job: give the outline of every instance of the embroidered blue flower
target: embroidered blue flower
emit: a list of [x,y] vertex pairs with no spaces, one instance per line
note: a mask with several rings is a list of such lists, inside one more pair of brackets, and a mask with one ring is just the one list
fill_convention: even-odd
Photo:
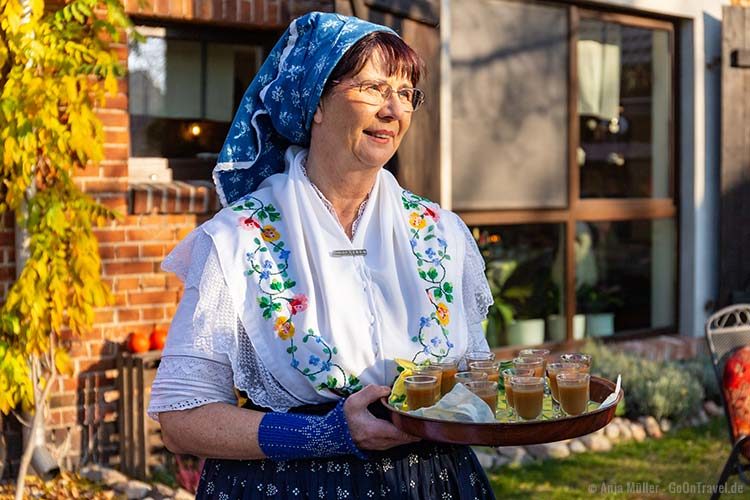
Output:
[[279,258],[283,260],[286,260],[289,256],[291,252],[285,249],[284,249],[279,252]]
[[414,248],[417,246],[417,243],[415,239],[411,239],[410,242],[411,247]]
[[436,257],[436,253],[432,247],[426,249],[425,253],[429,259],[433,259]]
[[321,369],[324,371],[330,371],[331,367],[331,362],[329,361],[325,361],[321,363]]
[[446,344],[449,349],[454,347],[454,345],[450,340],[446,340]]
[[322,343],[322,338],[318,336],[316,337],[315,338],[315,342],[318,343]]
[[269,260],[265,260],[263,264],[263,268],[266,269],[270,269],[273,267],[273,263]]
[[443,239],[439,237],[437,237],[437,241],[440,247],[446,248],[447,246],[447,242]]
[[427,326],[430,324],[431,318],[423,316],[421,317],[420,318],[420,328],[426,327]]
[[260,272],[260,280],[268,280],[270,277],[270,272],[266,270]]
[[320,361],[320,358],[314,355],[310,355],[309,360],[309,364],[315,366],[317,366]]
[[299,366],[299,362],[296,358],[291,360],[291,365],[293,368],[297,368]]
[[433,345],[433,346],[437,347],[440,343],[440,339],[437,337],[433,337],[430,341]]

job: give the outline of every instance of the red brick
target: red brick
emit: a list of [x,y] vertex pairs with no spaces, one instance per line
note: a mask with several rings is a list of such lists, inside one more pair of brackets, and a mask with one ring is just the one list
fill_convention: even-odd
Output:
[[140,289],[139,278],[133,277],[118,277],[116,281],[115,289],[118,291],[128,291],[133,290]]
[[169,0],[151,0],[154,7],[154,13],[164,16],[170,15]]
[[77,177],[98,177],[100,173],[100,169],[99,165],[92,162],[88,162],[84,168],[76,168],[73,174]]
[[140,282],[142,287],[147,288],[165,288],[166,284],[166,274],[157,274],[150,276],[142,276]]
[[72,425],[77,422],[77,408],[65,408],[63,409],[56,409],[50,410],[50,414],[49,423],[54,426],[61,426]]
[[149,262],[109,262],[103,264],[104,274],[111,276],[115,275],[124,274],[147,273],[152,271],[153,265]]
[[105,144],[110,145],[116,144],[117,145],[121,144],[126,146],[130,144],[130,135],[129,131],[125,130],[117,130],[105,129],[104,133],[105,139]]
[[101,165],[101,176],[109,178],[114,177],[128,177],[128,166],[127,162],[115,162],[105,165]]
[[127,160],[129,156],[128,147],[120,145],[115,145],[105,144],[104,149],[104,153],[105,157],[109,160]]
[[155,307],[153,308],[146,308],[142,309],[143,320],[163,320],[165,316],[163,307]]
[[118,293],[114,294],[114,305],[117,306],[123,306],[127,305],[127,297],[126,293]]
[[138,257],[139,253],[139,245],[117,245],[115,248],[115,254],[118,259],[133,259]]
[[175,239],[175,231],[171,228],[161,227],[157,228],[154,227],[146,229],[129,229],[126,234],[128,241],[162,241],[164,240],[171,241]]
[[128,129],[129,125],[129,117],[127,113],[114,110],[102,110],[96,114],[102,124],[105,128],[105,130],[109,127],[114,127],[122,129]]
[[127,193],[122,193],[122,195],[113,195],[109,194],[105,196],[95,195],[94,198],[97,202],[109,209],[117,211],[121,213],[127,213],[127,201],[125,195]]
[[177,294],[173,291],[155,291],[153,292],[132,292],[128,293],[128,298],[129,304],[134,305],[157,304],[172,304],[177,302]]
[[94,314],[94,321],[96,324],[109,323],[114,323],[114,310],[107,310],[97,309]]
[[165,250],[165,244],[141,244],[140,247],[140,257],[156,257],[161,258],[166,255]]
[[166,285],[167,289],[180,288],[183,286],[183,282],[175,275],[171,273],[170,273],[166,275]]
[[107,95],[105,99],[105,108],[110,109],[116,109],[120,110],[127,111],[128,107],[128,100],[126,95],[121,93],[116,94],[118,95]]
[[[88,342],[89,347],[90,357],[110,357],[116,355],[118,350],[117,345],[111,342]],[[97,385],[101,385],[103,379],[106,383],[106,377],[102,376],[97,377],[100,379],[97,383]]]
[[77,395],[74,393],[64,393],[62,394],[55,394],[51,396],[49,402],[50,408],[55,408],[68,407],[75,406],[77,402]]
[[114,260],[115,256],[115,247],[111,245],[101,245],[99,248],[99,254],[102,260],[105,261]]
[[140,320],[140,309],[118,309],[117,314],[118,322],[134,322]]
[[111,242],[120,242],[125,241],[126,234],[124,230],[120,229],[94,229],[94,234],[100,243]]

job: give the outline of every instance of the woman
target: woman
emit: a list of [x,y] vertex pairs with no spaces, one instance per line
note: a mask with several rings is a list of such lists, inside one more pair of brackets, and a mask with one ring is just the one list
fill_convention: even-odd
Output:
[[[158,374],[153,386],[149,413],[160,420],[165,443],[171,451],[207,457],[197,497],[215,498],[488,498],[493,494],[471,449],[420,441],[372,414],[396,375],[395,358],[433,361],[487,347],[480,326],[491,300],[481,257],[466,226],[453,214],[401,188],[383,166],[394,155],[424,95],[415,87],[424,65],[414,51],[386,27],[334,14],[312,13],[293,21],[247,90],[213,174],[224,209],[188,236],[165,260],[163,267],[185,280],[185,292],[172,323]],[[244,407],[238,407],[234,387],[248,397]]]

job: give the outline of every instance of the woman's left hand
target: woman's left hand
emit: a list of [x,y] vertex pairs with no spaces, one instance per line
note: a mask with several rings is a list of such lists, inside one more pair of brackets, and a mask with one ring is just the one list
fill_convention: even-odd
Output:
[[375,417],[368,409],[369,405],[390,394],[390,388],[386,386],[368,385],[362,390],[347,398],[343,409],[349,427],[350,433],[356,445],[362,450],[384,450],[397,446],[417,442],[420,438],[407,434],[395,427],[392,423]]

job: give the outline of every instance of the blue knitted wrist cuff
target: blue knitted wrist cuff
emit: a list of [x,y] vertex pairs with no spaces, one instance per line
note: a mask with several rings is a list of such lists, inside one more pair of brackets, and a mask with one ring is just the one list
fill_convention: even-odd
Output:
[[341,400],[334,409],[324,416],[307,415],[290,413],[271,412],[266,414],[261,421],[259,429],[259,446],[266,456],[275,460],[290,460],[352,454],[363,460],[368,456],[354,444],[343,410],[344,400]]

